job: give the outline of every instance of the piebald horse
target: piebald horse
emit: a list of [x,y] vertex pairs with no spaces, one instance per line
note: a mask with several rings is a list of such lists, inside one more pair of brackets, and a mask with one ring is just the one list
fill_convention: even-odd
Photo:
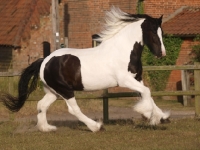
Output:
[[[9,94],[4,94],[1,98],[8,109],[14,112],[18,111],[22,108],[30,93],[32,93],[36,88],[36,86],[39,76],[44,86],[45,95],[38,103],[37,108],[38,112],[37,119],[38,119],[37,126],[39,130],[44,132],[53,131],[57,129],[55,126],[48,124],[46,114],[48,108],[57,98],[59,96],[63,98],[67,104],[69,113],[77,117],[81,121],[86,124],[91,131],[96,132],[100,130],[102,126],[102,122],[92,120],[82,113],[75,99],[74,91],[90,91],[104,89],[117,86],[121,87],[125,87],[138,92],[141,94],[141,100],[134,106],[134,110],[138,112],[149,119],[151,125],[157,125],[164,119],[168,119],[170,112],[164,112],[159,108],[157,106],[151,96],[151,93],[148,87],[144,86],[140,78],[142,71],[140,67],[138,68],[138,62],[141,67],[141,53],[137,54],[136,50],[142,51],[144,45],[146,45],[154,55],[158,58],[165,56],[166,54],[165,48],[163,44],[161,22],[162,24],[162,16],[159,18],[154,18],[147,15],[138,15],[126,13],[115,7],[112,7],[110,11],[106,12],[104,29],[98,34],[99,38],[93,39],[102,43],[98,46],[93,48],[84,49],[64,48],[55,51],[45,58],[41,58],[35,61],[22,72],[18,85],[18,96],[16,97]],[[139,55],[139,61],[134,59],[138,59]],[[136,75],[140,74],[139,77]]]

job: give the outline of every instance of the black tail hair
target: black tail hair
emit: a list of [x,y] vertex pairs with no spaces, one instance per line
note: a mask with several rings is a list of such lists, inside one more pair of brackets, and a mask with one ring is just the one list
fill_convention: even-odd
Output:
[[42,57],[34,62],[29,66],[25,69],[23,71],[21,75],[20,79],[18,83],[18,97],[15,97],[10,94],[6,93],[2,94],[1,99],[6,107],[10,110],[10,111],[15,112],[19,111],[23,106],[25,102],[28,98],[31,93],[35,90],[37,86],[37,82],[39,77],[39,73],[41,65],[44,59]]

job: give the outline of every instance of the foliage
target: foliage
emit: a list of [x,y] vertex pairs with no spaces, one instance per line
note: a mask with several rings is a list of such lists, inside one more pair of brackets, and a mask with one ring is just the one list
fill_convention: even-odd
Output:
[[197,36],[194,40],[198,42],[199,42],[199,43],[193,46],[192,49],[193,61],[196,62],[200,62],[200,35],[197,35]]
[[[171,65],[175,65],[180,49],[182,41],[180,38],[171,36],[167,36],[163,38],[163,40],[166,50],[167,56],[160,59],[156,59],[148,49],[149,48],[145,47],[142,59],[143,65],[150,66],[154,66]],[[147,79],[153,89],[157,91],[160,91],[165,89],[166,85],[170,72],[171,71],[149,71],[146,79]]]
[[137,10],[138,15],[139,14],[143,14],[144,12],[143,0],[138,0],[137,5],[137,9],[136,7]]

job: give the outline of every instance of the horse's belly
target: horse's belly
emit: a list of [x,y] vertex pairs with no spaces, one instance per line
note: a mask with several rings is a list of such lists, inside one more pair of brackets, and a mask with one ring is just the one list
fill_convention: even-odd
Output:
[[110,74],[109,74],[106,72],[99,72],[97,69],[96,72],[91,72],[85,73],[83,70],[82,75],[82,80],[83,86],[85,91],[96,90],[107,89],[105,88],[113,87],[117,86],[117,82],[115,78]]
[[106,89],[108,88],[117,86],[117,82],[114,80],[110,79],[107,77],[105,81],[105,79],[103,80],[104,79],[94,80],[87,80],[87,79],[83,81],[84,90],[86,91],[90,91],[97,90]]

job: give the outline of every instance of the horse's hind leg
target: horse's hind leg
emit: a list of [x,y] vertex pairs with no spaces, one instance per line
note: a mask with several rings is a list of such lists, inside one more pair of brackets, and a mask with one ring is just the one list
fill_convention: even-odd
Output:
[[71,114],[76,116],[80,121],[84,122],[91,131],[96,132],[100,130],[102,125],[102,122],[97,122],[89,118],[82,113],[78,105],[77,104],[75,97],[71,98],[67,100],[65,100],[67,104],[68,108],[68,110]]
[[57,128],[55,126],[49,125],[47,121],[46,114],[47,110],[52,103],[57,99],[57,96],[49,90],[47,89],[45,89],[46,94],[38,103],[37,107],[38,113],[37,117],[38,121],[37,126],[39,130],[44,132],[55,131]]

